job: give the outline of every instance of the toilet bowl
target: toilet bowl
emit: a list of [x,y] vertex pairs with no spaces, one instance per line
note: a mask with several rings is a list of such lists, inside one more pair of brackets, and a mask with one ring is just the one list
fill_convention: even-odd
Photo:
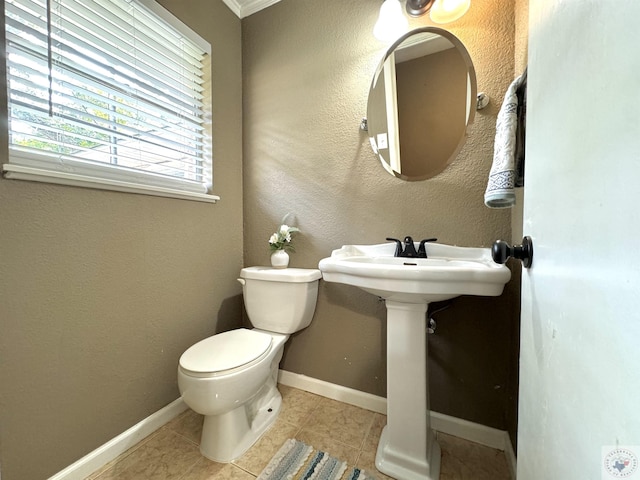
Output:
[[279,362],[290,334],[306,328],[311,322],[315,309],[320,271],[315,269],[276,269],[268,267],[249,267],[241,270],[239,281],[243,286],[243,297],[247,313],[254,329],[242,328],[218,334],[204,339],[187,349],[181,357],[178,368],[178,386],[183,399],[190,408],[204,416],[204,421],[200,449],[204,456],[216,462],[231,462],[247,451],[274,422],[280,410],[282,398],[276,387]]

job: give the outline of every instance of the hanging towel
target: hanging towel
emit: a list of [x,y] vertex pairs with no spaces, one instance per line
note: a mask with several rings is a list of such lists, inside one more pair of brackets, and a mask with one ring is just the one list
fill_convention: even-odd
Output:
[[515,186],[523,186],[524,156],[524,127],[526,108],[526,79],[527,75],[526,71],[512,82],[507,91],[497,119],[493,161],[484,198],[486,206],[493,208],[509,208],[515,204]]

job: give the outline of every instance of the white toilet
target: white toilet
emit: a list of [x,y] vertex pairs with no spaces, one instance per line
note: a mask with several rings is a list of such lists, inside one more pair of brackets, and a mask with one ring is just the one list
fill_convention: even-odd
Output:
[[252,446],[276,419],[280,409],[282,398],[276,387],[278,369],[285,343],[291,334],[307,327],[311,322],[315,309],[321,272],[316,269],[250,267],[242,269],[238,281],[242,284],[245,308],[254,329],[243,328],[218,334],[200,341],[186,350],[180,359],[178,370],[178,386],[183,399],[192,410],[205,416],[200,446],[201,454],[215,462],[232,462]]

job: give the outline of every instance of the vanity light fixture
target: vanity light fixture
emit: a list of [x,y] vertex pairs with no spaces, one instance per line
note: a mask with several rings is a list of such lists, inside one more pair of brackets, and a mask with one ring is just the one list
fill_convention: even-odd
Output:
[[433,5],[435,0],[407,0],[406,9],[408,14],[414,17],[418,17],[423,15],[428,12]]
[[[467,12],[470,6],[471,0],[406,0],[406,12],[413,17],[419,17],[429,12],[431,20],[435,23],[440,24],[449,23],[459,19]],[[375,37],[382,41],[386,41],[393,40],[399,37],[407,31],[409,26],[408,20],[402,11],[401,2],[404,0],[384,0],[380,9],[380,13],[373,32]]]
[[452,22],[462,17],[468,10],[470,6],[471,0],[407,0],[406,7],[406,11],[410,16],[417,17],[424,15],[426,12],[430,12],[430,17],[433,22],[440,24]]
[[394,40],[408,31],[408,20],[403,13],[400,0],[385,0],[380,9],[380,13],[377,21],[374,27],[373,33],[376,38],[382,41],[387,41]]

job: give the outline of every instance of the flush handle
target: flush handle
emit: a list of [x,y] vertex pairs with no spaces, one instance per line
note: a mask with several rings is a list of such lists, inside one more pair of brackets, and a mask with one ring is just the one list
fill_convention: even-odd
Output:
[[504,264],[511,257],[521,260],[524,267],[529,268],[531,267],[533,258],[533,246],[531,237],[525,236],[522,241],[522,245],[517,245],[511,246],[506,242],[498,239],[493,245],[491,251],[493,260],[497,263]]

